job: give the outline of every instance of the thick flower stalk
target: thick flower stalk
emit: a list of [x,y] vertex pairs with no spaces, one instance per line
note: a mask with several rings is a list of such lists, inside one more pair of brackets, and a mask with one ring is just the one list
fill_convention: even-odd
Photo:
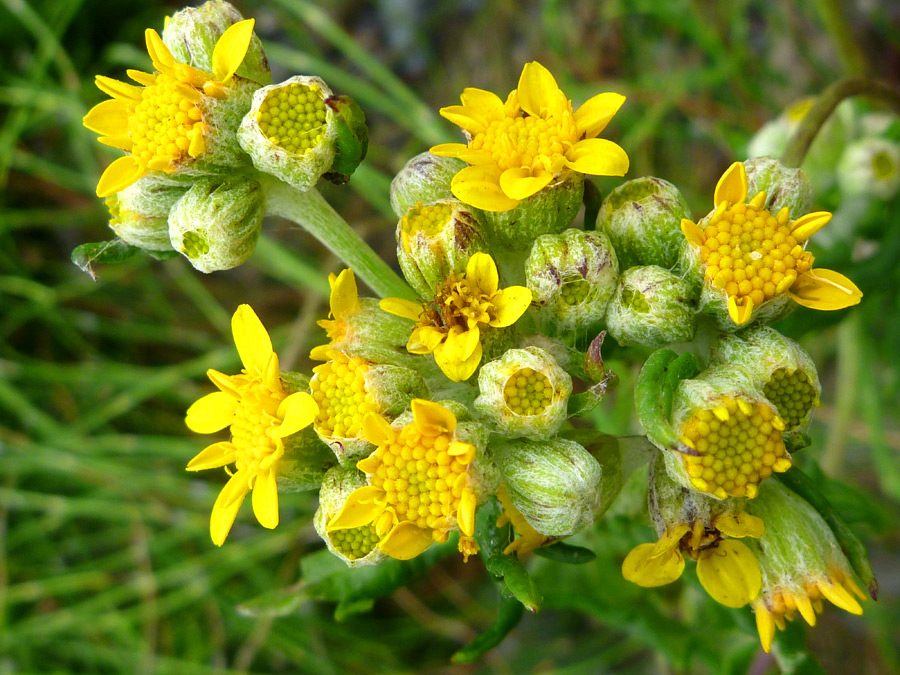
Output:
[[461,532],[458,547],[466,558],[479,550],[474,538],[477,497],[473,488],[476,482],[471,470],[477,451],[476,446],[457,438],[457,418],[447,407],[424,399],[414,399],[411,404],[412,421],[397,430],[380,416],[370,412],[363,421],[363,434],[377,449],[371,456],[357,463],[357,468],[366,473],[369,484],[356,490],[349,495],[340,511],[334,515],[327,528],[329,533],[373,524],[379,539],[377,546],[385,554],[398,559],[409,559],[418,555],[434,542],[445,542],[450,531]]
[[791,220],[787,206],[774,215],[766,209],[767,193],[761,192],[748,202],[748,178],[743,163],[735,162],[721,177],[716,187],[714,197],[715,211],[698,223],[686,219],[682,221],[682,230],[694,255],[699,255],[704,282],[704,297],[717,298],[727,307],[727,315],[736,327],[747,324],[764,305],[789,299],[805,307],[823,310],[836,310],[857,304],[863,296],[853,282],[840,273],[825,269],[813,269],[813,255],[805,249],[806,241],[832,219],[829,212],[815,212]]
[[[253,511],[260,524],[271,529],[279,523],[277,482],[279,464],[285,452],[285,439],[310,425],[318,414],[318,407],[312,396],[304,392],[288,393],[280,375],[278,357],[273,350],[270,337],[250,305],[241,305],[234,314],[232,324],[234,340],[244,368],[239,375],[229,376],[212,369],[206,373],[220,391],[205,396],[194,403],[187,411],[186,424],[193,431],[199,433],[214,433],[229,427],[232,440],[213,443],[188,462],[187,470],[194,471],[224,467],[230,478],[218,496],[212,511],[210,531],[213,542],[221,547],[229,533],[242,502],[251,490]],[[235,471],[227,468],[234,463]]]
[[624,102],[625,97],[616,93],[600,93],[575,110],[549,71],[537,61],[524,66],[517,88],[509,94],[505,102],[493,93],[475,88],[466,88],[461,95],[461,105],[441,108],[441,115],[463,129],[469,139],[467,144],[447,143],[430,148],[433,155],[460,158],[470,165],[456,174],[451,185],[452,192],[461,201],[486,211],[508,211],[560,178],[566,172],[605,176],[622,176],[628,171],[629,161],[625,151],[612,141],[597,138]]
[[464,275],[451,274],[437,291],[431,304],[418,303],[398,298],[388,298],[381,301],[381,307],[384,311],[415,321],[416,325],[407,343],[407,350],[414,354],[434,354],[435,361],[449,379],[456,382],[467,380],[477,369],[483,354],[482,337],[491,330],[511,326],[525,313],[531,302],[532,292],[523,286],[511,286],[500,290],[497,267],[492,257],[484,253],[476,253],[469,259]]
[[177,61],[156,31],[150,28],[146,32],[146,46],[156,72],[151,74],[136,70],[127,70],[129,77],[144,87],[140,87],[103,76],[96,76],[97,87],[113,98],[96,105],[85,117],[83,123],[89,129],[99,134],[101,143],[124,150],[129,154],[114,161],[103,173],[97,187],[98,196],[107,197],[122,190],[154,170],[174,174],[208,152],[209,137],[213,130],[208,118],[215,101],[225,99],[229,93],[229,85],[247,53],[253,33],[254,19],[248,19],[234,24],[223,33],[216,44],[212,59],[213,72],[207,72]]

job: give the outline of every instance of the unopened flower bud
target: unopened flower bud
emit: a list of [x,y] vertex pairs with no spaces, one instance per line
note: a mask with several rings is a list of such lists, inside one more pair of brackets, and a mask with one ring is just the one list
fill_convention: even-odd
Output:
[[[186,7],[167,19],[162,35],[162,39],[177,61],[207,72],[214,72],[213,53],[218,40],[230,26],[243,20],[242,16],[233,5],[223,0],[211,0],[198,7]],[[271,75],[267,59],[260,40],[254,33],[243,61],[236,71],[237,76],[265,85],[271,83]]]
[[582,175],[573,171],[563,171],[557,179],[535,194],[523,200],[515,207],[507,211],[486,211],[481,214],[486,228],[486,237],[493,246],[514,251],[527,251],[538,236],[559,233],[571,226],[581,207],[584,193],[584,179]]
[[480,393],[473,404],[479,415],[502,434],[515,437],[524,437],[540,440],[548,439],[557,432],[567,416],[567,402],[572,389],[571,377],[560,367],[549,353],[537,347],[527,347],[523,349],[510,349],[501,357],[482,366],[478,379]]
[[373,448],[363,437],[362,420],[370,411],[391,420],[407,408],[411,399],[426,396],[427,390],[421,376],[413,370],[396,366],[373,363],[362,358],[332,350],[328,352],[329,360],[313,369],[314,374],[309,383],[310,392],[320,408],[313,426],[321,439],[329,445],[342,464],[368,455]]
[[666,464],[671,476],[683,486],[724,499],[728,497],[755,497],[762,481],[773,473],[786,471],[792,465],[781,434],[787,426],[773,406],[754,385],[750,375],[739,366],[729,365],[708,369],[693,379],[681,380],[676,391],[672,411],[672,427],[682,445],[680,452],[666,452]]
[[658,347],[674,343],[690,341],[693,337],[696,323],[696,292],[690,283],[666,269],[653,265],[627,269],[621,275],[614,295],[607,308],[606,321],[609,333],[622,345],[639,345]]
[[778,213],[782,208],[787,207],[791,218],[796,219],[809,212],[813,204],[813,190],[808,178],[802,169],[785,167],[777,160],[770,157],[757,157],[743,162],[748,180],[748,195],[755,195],[765,191],[768,197],[764,205],[771,213]]
[[453,176],[467,165],[460,159],[435,156],[428,151],[412,157],[391,182],[390,197],[392,207],[398,218],[402,218],[418,203],[428,204],[453,198],[450,188]]
[[878,138],[867,138],[848,145],[845,150],[838,165],[838,180],[843,196],[863,196],[888,201],[896,195],[900,186],[900,145],[889,140]]
[[302,191],[311,189],[324,174],[340,174],[346,179],[364,157],[368,141],[364,117],[356,104],[346,97],[336,97],[324,81],[317,77],[295,76],[281,83],[261,88],[254,93],[251,108],[242,121],[238,134],[240,145],[250,156],[256,168],[277,178]]
[[683,237],[680,228],[682,218],[690,218],[690,210],[684,198],[676,187],[667,181],[653,177],[643,177],[625,183],[612,191],[604,201],[597,217],[597,228],[607,233],[615,249],[621,270],[640,265],[656,265],[669,269],[676,264]]
[[518,440],[501,441],[491,446],[495,460],[514,506],[538,533],[548,536],[568,536],[582,529],[591,523],[600,500],[599,488],[602,470],[598,462],[580,445],[573,441],[556,438],[548,441]]
[[355,490],[367,485],[365,475],[353,468],[334,467],[324,477],[319,494],[319,505],[314,518],[314,524],[316,531],[325,542],[329,550],[351,567],[375,565],[387,558],[376,546],[380,539],[372,522],[353,528],[328,531],[327,526],[331,518],[340,511],[349,495]]
[[863,614],[859,601],[866,597],[854,579],[851,567],[828,524],[808,502],[778,481],[768,481],[760,490],[759,496],[746,505],[747,510],[765,522],[765,534],[757,541],[747,541],[761,565],[763,582],[760,597],[753,602],[757,627],[764,650],[768,652],[771,648],[776,628],[785,630],[785,620],[791,620],[799,613],[811,626],[816,624],[816,613],[823,612],[823,598],[853,614]]
[[808,353],[798,344],[769,327],[757,327],[733,334],[723,335],[714,349],[711,361],[713,365],[743,367],[751,376],[755,384],[775,406],[786,425],[786,430],[791,430],[807,422],[813,408],[818,406],[821,388],[814,362]]
[[541,318],[550,326],[562,333],[570,333],[577,329],[591,328],[601,321],[614,290],[619,268],[616,253],[604,233],[569,229],[559,234],[550,234],[538,237],[534,242],[526,262],[526,283],[532,294],[533,302],[538,305]]
[[425,205],[418,201],[403,217],[397,226],[398,261],[406,279],[419,295],[425,298],[433,298],[436,290],[451,274],[464,272],[471,254],[485,249],[473,214],[461,203],[454,200],[448,200]]
[[203,272],[231,269],[243,263],[252,254],[258,239],[265,210],[265,202],[260,184],[254,180],[246,177],[217,177],[197,180],[172,209],[169,215],[169,234],[172,246],[188,258],[194,267]]
[[157,174],[150,174],[105,200],[110,214],[109,225],[120,239],[129,244],[150,251],[172,251],[172,246],[169,237],[168,215],[173,206],[187,192],[188,186]]

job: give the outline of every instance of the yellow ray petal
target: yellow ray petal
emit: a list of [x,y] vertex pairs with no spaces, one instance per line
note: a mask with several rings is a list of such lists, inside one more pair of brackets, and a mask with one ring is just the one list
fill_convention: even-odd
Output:
[[433,541],[431,530],[420,528],[410,521],[403,521],[394,527],[378,544],[378,548],[387,555],[398,560],[408,560],[417,556],[426,550]]
[[747,199],[748,185],[748,181],[746,171],[744,165],[740,162],[735,162],[728,168],[718,181],[714,194],[714,203],[716,207],[725,202],[732,204],[742,203]]
[[195,402],[188,409],[185,421],[188,428],[196,433],[214,433],[230,425],[239,402],[233,397],[220,391],[206,395]]
[[365,486],[356,489],[348,496],[341,509],[333,517],[326,527],[328,531],[357,528],[373,522],[384,510],[384,505],[381,501],[385,494],[383,489],[372,486]]
[[700,230],[699,226],[692,221],[687,219],[681,219],[681,230],[688,242],[694,246],[701,246],[705,240],[702,230]]
[[421,318],[423,310],[422,304],[420,303],[400,298],[384,298],[379,303],[379,307],[384,311],[410,320],[417,321]]
[[212,57],[213,74],[218,82],[228,82],[245,59],[253,34],[255,19],[247,19],[233,24],[224,32],[215,45]]
[[268,529],[273,529],[279,524],[278,496],[275,471],[270,469],[258,475],[252,491],[252,507],[259,524]]
[[387,420],[379,414],[372,412],[368,412],[365,416],[361,425],[363,437],[370,443],[377,446],[381,446],[391,442],[395,438],[396,433]]
[[480,342],[480,329],[476,327],[466,330],[455,325],[447,335],[445,341],[434,350],[436,351],[440,350],[445,353],[447,357],[457,361],[464,361],[470,357]]
[[745,296],[742,304],[738,305],[735,296],[729,296],[727,306],[729,315],[736,325],[742,325],[748,322],[751,318],[754,305],[752,298]]
[[133,141],[128,135],[120,135],[118,136],[100,136],[97,140],[102,144],[120,149],[131,153],[133,146]]
[[176,60],[162,40],[159,34],[153,29],[146,29],[145,33],[146,47],[155,68],[160,71],[167,71],[172,69],[176,65]]
[[281,426],[272,433],[275,438],[284,438],[296,433],[312,424],[319,412],[319,406],[310,394],[303,392],[296,392],[283,399],[279,406],[277,413],[283,420]]
[[499,277],[496,264],[493,259],[489,254],[481,252],[477,252],[469,258],[466,268],[466,280],[475,285],[480,292],[490,296],[496,292],[499,286]]
[[439,110],[441,116],[462,129],[469,132],[473,135],[486,130],[487,126],[484,119],[477,115],[473,115],[473,109],[457,105],[444,107]]
[[655,587],[667,584],[679,578],[683,571],[685,565],[683,556],[677,548],[673,548],[662,554],[657,549],[656,544],[647,543],[639,545],[630,551],[623,563],[622,572],[625,579],[644,587]]
[[454,413],[441,404],[425,399],[413,399],[410,405],[416,427],[422,434],[434,436],[443,433],[453,433],[457,425],[457,421]]
[[407,343],[406,347],[409,352],[415,354],[425,354],[432,353],[446,338],[446,332],[433,326],[420,326],[413,330]]
[[233,462],[236,456],[236,447],[230,442],[218,442],[207,447],[190,460],[186,468],[189,471],[197,471],[222,467]]
[[629,159],[623,148],[615,143],[606,139],[588,138],[578,142],[567,151],[565,157],[565,165],[569,168],[580,173],[602,176],[624,176],[629,168]]
[[463,465],[467,465],[474,461],[476,453],[476,448],[474,445],[460,441],[452,441],[448,447],[447,452],[450,456],[456,458],[459,463]]
[[469,149],[466,144],[458,143],[445,143],[434,146],[429,149],[429,153],[442,157],[458,157]]
[[227,537],[242,503],[247,494],[249,475],[248,471],[238,471],[229,480],[219,494],[213,508],[210,520],[210,533],[213,543],[218,546],[222,545]]
[[95,83],[98,88],[105,93],[114,98],[126,101],[138,102],[142,100],[142,96],[143,88],[119,81],[105,76],[97,75],[95,78]]
[[807,240],[814,234],[828,224],[832,218],[832,213],[821,211],[807,214],[799,218],[791,224],[791,232],[795,239],[801,243]]
[[859,303],[862,297],[862,293],[852,281],[840,273],[826,269],[813,269],[801,274],[789,290],[789,294],[794,301],[803,306],[819,310],[836,310],[845,308]]
[[499,183],[501,189],[506,196],[515,200],[523,200],[537,193],[549,184],[553,178],[553,173],[540,169],[533,171],[529,168],[518,167],[505,170],[500,176]]
[[473,114],[477,114],[483,117],[489,117],[503,114],[504,105],[502,100],[495,94],[489,91],[477,88],[465,88],[460,96],[461,102],[465,107],[472,109]]
[[128,104],[118,99],[110,99],[102,102],[93,107],[83,118],[83,125],[92,131],[105,136],[127,136],[128,130]]
[[439,345],[434,351],[435,361],[444,374],[452,381],[457,382],[464,381],[473,375],[481,360],[482,354],[482,346],[479,340],[475,350],[467,360],[463,361],[458,361],[442,349],[444,345]]
[[525,64],[516,89],[519,105],[524,111],[533,116],[543,116],[558,108],[561,93],[554,76],[542,65],[536,61]]
[[360,305],[358,299],[358,289],[354,274],[352,269],[344,269],[335,279],[331,287],[330,300],[330,307],[331,315],[337,318],[345,318],[360,309]]
[[461,533],[467,536],[474,536],[475,523],[476,499],[474,492],[468,488],[464,488],[461,495],[457,515],[457,520]]
[[761,645],[766,654],[770,652],[775,633],[775,624],[771,614],[762,601],[754,603],[754,609],[757,629],[759,634]]
[[482,210],[494,212],[508,211],[518,205],[519,201],[510,198],[502,190],[499,183],[501,172],[498,167],[491,165],[471,166],[462,169],[454,177],[451,183],[451,190],[455,197],[461,201]]
[[746,605],[757,597],[761,588],[762,578],[759,564],[752,552],[745,544],[736,540],[724,540],[719,543],[717,547],[704,551],[697,563],[697,572],[701,585],[714,600],[726,606],[736,608]]
[[817,585],[823,596],[833,604],[852,614],[861,615],[863,612],[862,608],[856,599],[844,587],[837,583],[833,584],[827,581],[820,581]]
[[131,185],[147,173],[134,157],[129,155],[115,160],[105,169],[97,185],[96,192],[98,197],[105,198],[117,193]]
[[530,305],[532,300],[532,292],[527,287],[519,286],[511,286],[502,290],[492,298],[493,312],[495,318],[488,324],[493,327],[506,327],[512,325],[523,315]]
[[309,357],[313,360],[325,361],[330,360],[330,356],[328,354],[332,349],[332,343],[315,347],[310,351]]
[[762,537],[765,531],[764,521],[760,518],[742,511],[727,511],[717,517],[714,522],[714,526],[718,531],[727,536],[733,538],[751,537],[758,539]]
[[156,84],[156,75],[133,69],[127,69],[126,74],[133,80],[144,86],[152,86]]
[[235,344],[244,367],[251,374],[261,374],[273,352],[271,340],[265,328],[252,308],[246,304],[242,304],[237,309],[232,319],[232,331]]
[[579,107],[574,114],[577,129],[580,137],[587,138],[593,138],[603,131],[611,119],[618,111],[626,99],[622,94],[606,92],[594,96]]

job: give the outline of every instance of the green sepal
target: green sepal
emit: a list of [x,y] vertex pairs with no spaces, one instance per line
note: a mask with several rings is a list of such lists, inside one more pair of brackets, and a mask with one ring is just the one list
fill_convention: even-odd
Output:
[[357,103],[347,96],[334,96],[325,100],[325,104],[335,112],[334,120],[336,135],[335,142],[335,157],[330,171],[324,177],[336,184],[346,183],[367,154],[368,144],[368,130],[364,112]]
[[524,606],[515,599],[501,598],[498,616],[494,623],[466,646],[458,651],[451,657],[451,661],[456,664],[472,663],[477,660],[485,653],[500,644],[503,640],[519,623],[524,613]]
[[635,384],[635,405],[638,418],[651,441],[660,448],[680,448],[681,445],[671,424],[672,409],[675,392],[681,380],[694,377],[698,371],[696,357],[689,353],[678,355],[673,350],[661,349],[653,353],[644,364]]
[[551,545],[535,549],[535,555],[558,562],[576,565],[586,564],[596,559],[596,554],[588,548],[573,545],[562,542],[557,542]]
[[82,270],[90,275],[92,279],[97,280],[92,267],[94,263],[120,263],[136,254],[139,249],[124,242],[117,238],[107,241],[81,244],[72,251],[71,258],[72,262]]

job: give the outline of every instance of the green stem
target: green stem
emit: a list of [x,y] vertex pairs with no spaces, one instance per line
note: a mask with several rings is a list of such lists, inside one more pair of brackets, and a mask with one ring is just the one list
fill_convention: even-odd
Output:
[[818,11],[835,44],[839,58],[846,74],[859,75],[865,74],[868,69],[866,56],[853,35],[852,24],[847,18],[845,9],[841,0],[815,0]]
[[780,160],[785,166],[796,168],[801,165],[815,137],[828,118],[840,102],[847,98],[858,95],[863,95],[886,103],[900,115],[900,89],[885,83],[868,79],[855,77],[838,81],[827,88],[817,99],[800,123],[790,140]]
[[344,262],[380,297],[400,297],[411,299],[416,297],[411,288],[390,267],[328,203],[317,190],[299,191],[280,181],[272,180],[265,183],[267,198],[267,214],[287,218],[306,229]]

